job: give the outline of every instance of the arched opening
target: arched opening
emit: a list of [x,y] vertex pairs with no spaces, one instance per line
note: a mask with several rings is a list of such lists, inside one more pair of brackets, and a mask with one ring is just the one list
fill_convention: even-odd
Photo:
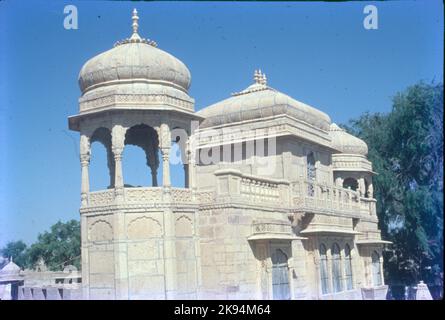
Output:
[[341,266],[340,246],[336,243],[335,242],[332,248],[332,264],[333,282],[333,286],[334,292],[341,292],[343,289],[342,283]]
[[[90,149],[91,155],[89,169],[90,187],[90,191],[105,190],[105,189],[114,187],[114,158],[111,149],[111,133],[109,129],[102,127],[96,129],[90,139]],[[105,163],[107,164],[108,168],[106,168]]]
[[321,244],[319,248],[320,262],[320,276],[321,288],[322,294],[326,294],[329,293],[329,278],[328,273],[327,254],[327,250],[325,245]]
[[132,126],[127,130],[124,143],[125,146],[122,161],[124,180],[125,187],[146,186],[157,187],[161,177],[159,166],[160,161],[159,142],[157,133],[153,128],[143,124]]
[[289,283],[288,262],[288,258],[286,254],[280,249],[275,249],[272,254],[271,258],[272,262],[272,276],[273,298],[275,300],[290,300],[290,287]]
[[382,285],[381,265],[380,264],[380,256],[375,250],[372,254],[371,259],[372,257],[372,276],[373,286],[378,286]]
[[356,179],[352,178],[346,178],[343,182],[343,188],[348,189],[350,188],[351,190],[356,191],[358,188],[358,181]]
[[345,258],[344,263],[345,271],[345,275],[346,289],[348,290],[352,290],[353,288],[353,282],[352,267],[352,263],[351,250],[349,245],[347,244],[346,243],[345,250]]

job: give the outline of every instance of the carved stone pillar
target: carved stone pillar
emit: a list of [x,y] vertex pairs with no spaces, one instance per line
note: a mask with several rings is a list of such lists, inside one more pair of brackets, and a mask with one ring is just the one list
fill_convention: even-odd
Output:
[[171,185],[170,178],[169,155],[170,157],[170,148],[162,148],[161,151],[162,155],[163,169],[163,186],[166,187],[170,187]]
[[124,185],[123,181],[122,168],[122,152],[123,150],[119,148],[113,148],[113,151],[115,163],[115,200],[118,202],[123,201]]
[[90,155],[88,154],[84,154],[80,156],[81,166],[81,206],[84,207],[88,205],[89,182],[89,171]]
[[126,129],[119,125],[115,125],[112,130],[112,150],[114,157],[114,161],[115,167],[114,171],[115,175],[114,180],[115,194],[115,198],[116,202],[123,201],[124,193],[124,186],[122,170],[122,153],[124,148],[125,134]]
[[368,187],[368,197],[372,199],[373,197],[373,186],[372,182],[371,182]]
[[88,205],[89,181],[89,174],[90,152],[90,142],[89,137],[85,135],[81,135],[80,140],[80,151],[81,173],[81,206],[83,207]]
[[365,181],[363,177],[358,179],[358,187],[360,194],[361,197],[364,197],[366,192],[366,190]]
[[171,187],[170,176],[169,159],[170,155],[171,143],[171,138],[170,129],[168,125],[165,122],[161,124],[160,129],[160,146],[162,157],[163,167],[163,186],[166,187]]

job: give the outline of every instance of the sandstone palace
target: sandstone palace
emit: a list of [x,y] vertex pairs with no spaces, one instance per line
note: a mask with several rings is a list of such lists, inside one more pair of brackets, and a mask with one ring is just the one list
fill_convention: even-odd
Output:
[[[139,16],[133,11],[133,32],[130,38],[117,42],[114,47],[92,58],[84,64],[79,75],[79,114],[69,117],[69,129],[80,132],[82,273],[82,296],[87,299],[384,299],[387,289],[383,277],[382,252],[387,241],[381,239],[373,194],[372,165],[367,159],[367,145],[332,122],[327,114],[270,87],[264,73],[256,69],[251,86],[195,113],[194,100],[188,93],[192,75],[185,64],[170,54],[158,48],[156,42],[141,37],[138,33]],[[134,187],[125,183],[122,161],[126,145],[138,146],[146,153],[148,187]],[[91,144],[101,142],[106,147],[110,178],[109,187],[99,191],[89,191],[89,174]],[[171,181],[176,177],[170,172],[174,146],[179,146],[185,179],[184,188],[173,187]],[[251,75],[246,75],[246,86],[250,81]]]

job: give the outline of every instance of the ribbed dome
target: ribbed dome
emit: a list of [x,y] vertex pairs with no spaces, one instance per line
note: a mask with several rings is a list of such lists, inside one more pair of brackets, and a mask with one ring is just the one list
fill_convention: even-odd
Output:
[[266,85],[265,75],[260,72],[255,72],[255,83],[239,93],[235,93],[229,98],[200,110],[197,114],[205,118],[199,127],[208,127],[248,120],[265,118],[270,116],[286,114],[328,132],[331,121],[328,115],[310,106],[296,100]]
[[330,129],[329,135],[331,136],[332,140],[332,146],[343,153],[348,154],[356,154],[366,156],[368,152],[368,148],[366,143],[362,140],[348,133],[343,129],[336,124],[332,122]]
[[133,34],[130,38],[115,44],[115,47],[98,55],[87,61],[81,69],[79,76],[79,84],[82,94],[91,89],[111,84],[122,83],[162,83],[176,87],[181,90],[187,91],[190,85],[191,79],[190,73],[186,66],[179,60],[170,54],[157,48],[155,42],[141,38],[137,33],[138,23],[137,11],[133,11]]

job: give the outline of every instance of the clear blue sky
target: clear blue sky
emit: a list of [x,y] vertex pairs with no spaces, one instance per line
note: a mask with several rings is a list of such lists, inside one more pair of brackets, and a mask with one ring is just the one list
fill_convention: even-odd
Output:
[[[89,58],[111,48],[115,42],[131,35],[131,12],[134,6],[139,10],[141,35],[157,41],[159,47],[181,59],[190,69],[192,76],[191,96],[195,97],[197,109],[226,98],[233,92],[239,91],[251,84],[254,69],[260,67],[267,74],[269,85],[329,114],[334,122],[344,123],[366,111],[385,112],[391,109],[391,96],[420,80],[443,82],[443,1],[416,1],[313,3],[286,2],[282,3],[239,3],[231,2],[209,3],[118,2],[32,1],[0,1],[0,246],[10,240],[22,239],[28,243],[35,241],[38,234],[59,220],[78,219],[80,198],[80,168],[78,156],[79,133],[68,131],[67,116],[77,114],[79,91],[77,80],[79,69]],[[126,182],[140,184],[147,179],[142,151],[130,147],[125,154],[124,172]],[[104,188],[108,177],[103,147],[95,146],[91,165],[93,189]],[[370,3],[376,5],[379,11],[379,30],[363,29],[363,8]],[[79,12],[79,30],[63,29],[63,9],[66,4],[75,4]]]

